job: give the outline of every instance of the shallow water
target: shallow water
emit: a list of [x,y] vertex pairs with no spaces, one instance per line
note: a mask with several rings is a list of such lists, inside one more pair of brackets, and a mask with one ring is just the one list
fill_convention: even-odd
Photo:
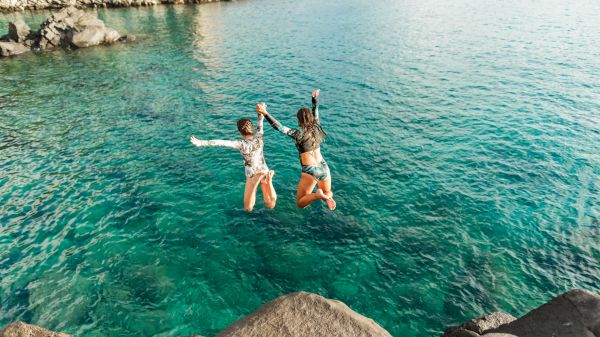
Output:
[[[98,10],[109,26],[138,35],[138,43],[66,52],[60,51],[0,60],[0,325],[18,319],[81,336],[170,336],[196,333],[211,336],[269,299],[302,289],[341,300],[398,336],[437,336],[447,325],[500,308],[518,316],[559,293],[578,286],[600,293],[600,20],[600,3],[592,1],[391,1],[254,0],[206,5]],[[237,118],[254,115],[253,104],[264,100],[283,123],[293,126],[295,110],[308,103],[311,88],[321,88],[323,125],[330,135],[321,148],[332,170],[338,209],[331,214],[321,203],[298,211],[293,200],[300,169],[295,148],[287,138],[266,128],[266,159],[275,176],[279,200],[276,210],[265,210],[259,197],[255,213],[242,212],[243,168],[240,155],[231,149],[191,147],[187,137],[235,139]],[[0,33],[6,33],[6,22],[19,16],[37,26],[48,12],[0,14]]]

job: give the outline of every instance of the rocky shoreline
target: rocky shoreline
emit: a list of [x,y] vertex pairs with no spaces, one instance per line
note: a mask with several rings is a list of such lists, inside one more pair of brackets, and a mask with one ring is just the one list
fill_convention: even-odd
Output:
[[74,48],[84,48],[99,45],[105,45],[117,42],[131,42],[135,40],[135,36],[129,35],[122,36],[114,29],[105,26],[104,22],[98,19],[95,15],[73,7],[67,7],[53,14],[41,24],[40,30],[34,31],[23,21],[10,22],[8,26],[9,34],[0,37],[0,57],[14,56],[31,51],[42,51],[57,48],[69,49]]
[[485,316],[473,319],[458,326],[449,327],[441,337],[567,337],[600,337],[600,296],[581,289],[575,289],[562,294],[543,305],[531,311],[525,315],[517,319],[505,313],[498,312]]
[[0,12],[10,12],[28,10],[51,9],[59,9],[69,7],[83,8],[114,7],[123,7],[152,6],[160,4],[192,4],[224,1],[228,0],[0,0]]
[[[236,322],[217,335],[217,337],[328,337],[392,337],[388,332],[372,320],[355,312],[340,301],[328,299],[318,295],[305,292],[299,292],[282,296],[265,304],[252,313]],[[448,328],[442,337],[600,337],[600,296],[581,289],[575,289],[560,295],[543,305],[518,319],[508,314],[499,312],[473,319],[460,325]],[[32,325],[16,321],[0,330],[0,337],[70,337],[70,335],[51,331]],[[187,337],[203,337],[197,335]]]

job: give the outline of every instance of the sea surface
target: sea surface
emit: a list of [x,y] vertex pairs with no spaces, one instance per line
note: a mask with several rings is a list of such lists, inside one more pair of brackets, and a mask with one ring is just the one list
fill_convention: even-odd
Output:
[[[109,26],[138,37],[136,43],[69,51],[54,51],[0,60],[0,326],[18,319],[80,336],[172,336],[196,333],[210,337],[265,302],[283,294],[302,290],[341,300],[356,311],[375,320],[395,337],[439,336],[446,326],[498,309],[519,316],[564,291],[578,287],[600,292],[600,1],[333,0],[251,0],[198,5],[96,10]],[[331,169],[338,210],[331,212],[320,202],[299,211],[294,198],[301,168],[293,141],[265,125],[265,152],[268,165],[276,171],[277,208],[265,210],[260,193],[255,212],[243,212],[244,169],[240,154],[229,148],[196,148],[189,143],[190,134],[202,139],[237,139],[236,119],[255,116],[254,105],[262,100],[284,124],[295,127],[295,111],[310,104],[310,90],[320,87],[322,123],[329,135],[321,149]],[[37,27],[49,11],[0,14],[0,34],[7,33],[7,22],[19,18]]]

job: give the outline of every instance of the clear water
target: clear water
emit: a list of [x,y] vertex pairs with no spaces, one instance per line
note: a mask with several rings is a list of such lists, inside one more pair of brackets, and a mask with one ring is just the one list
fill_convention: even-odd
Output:
[[[485,1],[252,0],[207,5],[99,10],[98,15],[117,30],[139,35],[139,43],[67,52],[59,51],[0,60],[0,325],[19,319],[81,336],[171,336],[195,333],[211,336],[268,300],[285,293],[306,290],[344,301],[353,309],[375,320],[395,336],[437,336],[447,325],[500,308],[518,316],[559,293],[578,286],[600,293],[600,19],[600,3],[593,1]],[[293,126],[295,110],[308,103],[311,88],[322,88],[322,121],[330,136],[322,148],[332,170],[338,209],[331,214],[321,203],[298,211],[293,200],[300,169],[294,144],[270,128],[266,130],[266,160],[276,172],[275,185],[280,197],[276,210],[265,210],[260,199],[254,214],[242,212],[243,170],[240,154],[228,149],[198,149],[189,144],[188,137],[235,139],[237,118],[254,115],[253,104],[264,100],[282,121]],[[20,17],[37,26],[48,12],[0,15],[1,34],[7,21]]]

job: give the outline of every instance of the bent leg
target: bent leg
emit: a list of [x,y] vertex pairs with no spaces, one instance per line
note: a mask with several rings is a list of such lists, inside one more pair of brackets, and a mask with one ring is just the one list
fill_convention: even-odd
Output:
[[317,193],[311,193],[317,183],[317,181],[310,175],[306,173],[302,173],[300,181],[298,185],[297,194],[297,200],[296,198],[298,208],[304,208],[312,203],[317,200],[322,199],[325,197],[320,189]]
[[264,201],[266,208],[274,208],[276,204],[277,199],[277,195],[272,182],[273,177],[275,173],[272,169],[267,174],[260,182]]
[[244,210],[248,212],[252,211],[254,207],[256,199],[256,194],[258,187],[258,185],[264,176],[264,173],[260,174],[257,174],[252,177],[247,177],[246,182],[244,194]]

